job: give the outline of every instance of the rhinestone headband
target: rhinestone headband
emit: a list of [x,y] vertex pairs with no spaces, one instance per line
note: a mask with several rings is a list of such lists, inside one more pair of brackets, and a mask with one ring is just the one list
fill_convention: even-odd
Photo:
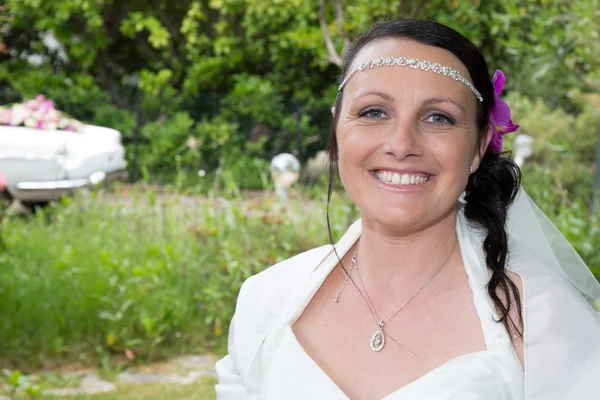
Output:
[[480,103],[482,103],[483,99],[480,93],[473,85],[473,84],[463,77],[458,71],[445,66],[427,61],[420,60],[416,58],[394,57],[389,57],[385,58],[381,57],[374,59],[365,61],[350,71],[346,77],[338,87],[338,92],[341,92],[343,88],[352,76],[358,72],[376,67],[385,66],[406,66],[415,69],[420,69],[424,71],[429,71],[449,77],[466,85],[477,98]]

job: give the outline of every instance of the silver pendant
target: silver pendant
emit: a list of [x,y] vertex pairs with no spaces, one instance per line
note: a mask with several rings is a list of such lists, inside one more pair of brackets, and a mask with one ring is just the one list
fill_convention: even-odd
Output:
[[385,336],[382,327],[376,331],[372,337],[371,342],[371,348],[372,350],[377,352],[381,350],[384,347],[385,343]]

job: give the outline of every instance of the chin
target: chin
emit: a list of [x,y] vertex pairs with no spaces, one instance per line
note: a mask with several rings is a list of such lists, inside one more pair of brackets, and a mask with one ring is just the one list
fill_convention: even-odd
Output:
[[406,209],[383,212],[386,208],[382,207],[375,210],[365,210],[361,213],[362,219],[377,226],[391,230],[402,232],[412,232],[419,229],[419,227],[424,225],[425,219],[422,213],[418,212],[410,211]]
[[394,205],[374,204],[372,203],[365,207],[360,207],[362,219],[366,222],[372,224],[374,228],[379,227],[396,232],[399,234],[417,232],[440,222],[453,213],[457,208],[450,206],[446,209],[436,208],[425,208],[421,201],[417,204],[402,204]]

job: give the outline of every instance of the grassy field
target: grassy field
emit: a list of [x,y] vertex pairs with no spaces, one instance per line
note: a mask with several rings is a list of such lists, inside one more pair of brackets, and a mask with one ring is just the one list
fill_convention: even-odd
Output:
[[[0,366],[29,371],[65,360],[100,366],[107,370],[128,367],[131,363],[125,355],[134,355],[136,362],[153,360],[172,355],[222,351],[240,284],[249,276],[294,254],[328,242],[325,213],[325,200],[294,194],[286,209],[277,211],[273,199],[268,196],[240,196],[235,199],[214,201],[208,198],[188,196],[141,187],[128,187],[112,193],[101,192],[66,200],[27,217],[5,217],[0,226],[0,312],[5,322],[0,325]],[[356,211],[338,199],[331,208],[334,238],[339,236],[356,216]]]
[[[110,393],[102,394],[74,396],[68,398],[75,400],[163,400],[167,399],[188,400],[211,400],[216,398],[214,387],[216,383],[216,379],[212,378],[206,378],[189,385],[167,384],[122,385],[115,391]],[[64,397],[50,396],[40,396],[39,399],[46,400],[53,400],[64,399]],[[15,397],[19,400],[27,398],[24,395]]]

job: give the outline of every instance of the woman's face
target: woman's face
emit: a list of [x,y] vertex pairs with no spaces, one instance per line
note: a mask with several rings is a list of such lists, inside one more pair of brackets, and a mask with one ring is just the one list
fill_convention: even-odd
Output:
[[[470,166],[475,171],[481,159],[477,144],[476,113],[477,99],[464,84],[445,76],[408,67],[393,66],[375,68],[356,73],[344,87],[341,108],[336,130],[339,153],[339,170],[342,182],[349,195],[361,210],[362,218],[403,231],[417,231],[432,225],[454,212],[457,200],[467,184]],[[406,39],[385,39],[369,44],[359,52],[351,68],[366,60],[388,56],[415,58],[437,63],[458,70],[463,77],[472,81],[464,65],[451,52]],[[488,140],[484,140],[482,146],[486,147]]]

